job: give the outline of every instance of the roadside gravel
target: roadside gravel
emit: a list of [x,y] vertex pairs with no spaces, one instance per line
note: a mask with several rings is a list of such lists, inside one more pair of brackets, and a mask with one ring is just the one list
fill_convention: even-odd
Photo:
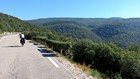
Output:
[[66,58],[59,56],[61,57],[56,57],[57,61],[62,64],[62,65],[64,68],[65,69],[71,74],[72,74],[72,76],[76,79],[96,79],[91,76],[92,75],[87,74],[83,71],[81,71],[83,70],[78,67],[77,66],[76,64],[72,63],[68,60]]
[[[20,44],[16,41],[19,41],[18,34],[14,34],[16,35],[9,35],[5,36],[1,42],[0,43],[0,79],[74,79],[96,79],[91,76],[83,72],[82,69],[78,68],[76,64],[71,63],[70,61],[65,58],[61,56],[57,56],[51,57],[60,67],[61,68],[57,68],[48,60],[48,56],[46,57],[41,55],[48,54],[50,53],[44,53],[37,50],[40,46],[32,44],[27,41],[24,47],[20,47]],[[14,39],[11,39],[12,38]]]

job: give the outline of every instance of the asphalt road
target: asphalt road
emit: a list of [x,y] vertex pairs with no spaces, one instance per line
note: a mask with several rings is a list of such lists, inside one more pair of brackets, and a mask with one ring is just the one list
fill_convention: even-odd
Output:
[[70,72],[63,68],[61,63],[57,61],[56,56],[50,53],[46,53],[46,51],[44,52],[45,51],[41,48],[38,48],[38,46],[33,44],[34,43],[28,43],[30,42],[26,40],[26,44],[22,48],[19,42],[20,39],[19,38],[18,34],[13,34],[15,35],[9,35],[5,36],[1,39],[0,40],[0,79],[74,79],[74,78],[70,73]]

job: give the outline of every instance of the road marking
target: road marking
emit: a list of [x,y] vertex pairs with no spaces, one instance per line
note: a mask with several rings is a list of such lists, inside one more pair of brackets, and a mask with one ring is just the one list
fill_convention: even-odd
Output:
[[2,41],[2,37],[0,37],[0,41]]
[[1,40],[5,37],[4,36],[0,38],[0,41],[3,41]]
[[60,68],[59,67],[49,56],[48,58],[53,64],[56,68]]
[[[51,57],[47,57],[56,68],[59,68],[59,66],[53,61]],[[42,49],[40,48],[37,49],[42,52]]]

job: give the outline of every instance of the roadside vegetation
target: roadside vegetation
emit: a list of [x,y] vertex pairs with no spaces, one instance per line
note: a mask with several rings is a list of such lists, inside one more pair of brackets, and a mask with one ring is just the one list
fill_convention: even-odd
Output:
[[[52,35],[48,33],[47,36],[39,36],[44,34],[33,33],[37,37],[31,36],[32,33],[27,33],[27,36],[30,35],[30,40],[31,39],[41,43],[65,56],[69,58],[75,62],[87,67],[91,69],[90,74],[94,76],[97,76],[102,78],[121,79],[139,79],[140,77],[140,55],[139,50],[140,50],[139,46],[133,46],[128,49],[123,49],[118,47],[112,43],[106,44],[102,43],[98,44],[89,40],[85,39],[79,40],[81,39],[75,39],[67,37],[56,35],[53,32],[53,35]],[[51,38],[49,37],[52,36]],[[85,69],[87,68],[82,68]]]
[[119,47],[112,43],[105,44],[103,43],[96,43],[90,40],[86,39],[80,39],[69,37],[64,36],[60,34],[49,30],[45,28],[36,26],[23,21],[8,15],[2,14],[0,14],[0,33],[5,32],[24,32],[26,36],[26,39],[30,39],[40,43],[67,57],[68,58],[73,61],[84,67],[86,67],[82,69],[85,70],[92,69],[90,70],[89,70],[91,75],[93,75],[93,76],[105,79],[105,78],[112,79],[140,79],[140,49],[139,45],[133,45],[131,46],[127,49],[123,49]]

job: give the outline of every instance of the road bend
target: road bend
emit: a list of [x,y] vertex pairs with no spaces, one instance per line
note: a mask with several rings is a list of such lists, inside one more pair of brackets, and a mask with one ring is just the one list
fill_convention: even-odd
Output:
[[22,47],[20,44],[19,39],[20,41],[18,33],[13,35],[9,35],[5,36],[1,39],[0,40],[0,79],[74,79],[74,78],[70,73],[70,71],[68,71],[62,67],[62,64],[57,61],[56,56],[48,53],[46,54],[42,48],[38,48],[38,46],[33,44],[26,40],[26,42],[24,46]]

